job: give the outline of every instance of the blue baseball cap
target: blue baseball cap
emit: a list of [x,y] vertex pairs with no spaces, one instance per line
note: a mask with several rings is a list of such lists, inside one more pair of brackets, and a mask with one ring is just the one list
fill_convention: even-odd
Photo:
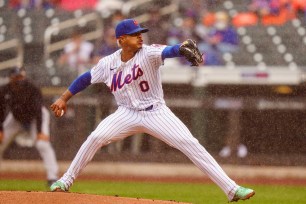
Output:
[[140,27],[140,26],[136,20],[132,19],[126,19],[124,20],[123,20],[117,24],[115,32],[116,34],[116,38],[118,38],[124,35],[129,35],[137,33],[144,33],[149,31],[149,29]]

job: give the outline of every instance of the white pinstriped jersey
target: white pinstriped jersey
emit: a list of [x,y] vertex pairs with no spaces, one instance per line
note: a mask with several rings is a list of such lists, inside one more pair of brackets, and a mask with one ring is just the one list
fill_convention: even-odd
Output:
[[104,83],[109,87],[117,102],[118,106],[123,106],[129,108],[138,110],[146,108],[151,105],[159,103],[164,104],[161,76],[159,68],[163,64],[161,53],[166,46],[162,45],[143,45],[142,49],[139,50],[133,58],[126,62],[121,62],[121,49],[110,55],[101,59],[95,67],[91,71],[92,78],[91,83]]

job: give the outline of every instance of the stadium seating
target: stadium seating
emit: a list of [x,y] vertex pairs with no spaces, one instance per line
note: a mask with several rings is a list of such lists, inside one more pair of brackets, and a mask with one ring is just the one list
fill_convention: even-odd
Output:
[[[208,5],[209,13],[201,21],[206,25],[212,24],[213,18],[212,12],[223,10],[227,12],[232,18],[232,23],[236,28],[240,38],[240,50],[236,53],[226,53],[222,56],[227,66],[289,66],[294,67],[298,66],[303,67],[306,65],[306,59],[304,56],[306,49],[306,31],[304,27],[305,23],[303,19],[295,18],[285,22],[279,20],[277,24],[266,23],[247,10],[248,1],[242,0],[227,0]],[[25,52],[24,63],[30,67],[37,67],[30,73],[36,73],[35,79],[47,74],[49,77],[58,76],[61,78],[61,73],[55,73],[59,71],[49,64],[53,64],[61,51],[54,52],[48,62],[44,58],[44,41],[46,28],[51,25],[67,20],[72,19],[90,12],[97,12],[92,10],[86,10],[66,11],[62,9],[34,10],[36,11],[23,10],[15,11],[7,9],[4,1],[0,1],[0,43],[15,38],[20,38],[24,45]],[[146,9],[154,4],[154,1],[148,1],[137,7],[133,7],[128,11],[131,17],[135,17],[146,13]],[[52,41],[56,41],[68,38],[71,31],[68,29],[52,36]],[[84,29],[91,30],[95,30],[95,24],[84,25]],[[0,58],[4,59],[4,55],[10,56],[10,52],[6,54],[2,51]],[[162,6],[168,5],[171,1],[164,1]],[[101,16],[101,20],[103,23],[107,21]],[[52,80],[47,80],[43,83],[51,83]]]
[[[277,16],[268,16],[261,19],[258,19],[247,10],[248,1],[239,0],[235,1],[228,0],[221,3],[219,8],[227,11],[232,17],[232,24],[236,27],[241,38],[240,52],[233,54],[233,61],[238,65],[252,65],[260,63],[269,66],[287,66],[292,67],[301,66],[305,66],[305,59],[301,53],[303,53],[305,48],[305,43],[300,43],[306,41],[305,30],[302,26],[302,21],[294,17],[297,17],[291,12],[283,11]],[[239,32],[240,27],[244,32]]]

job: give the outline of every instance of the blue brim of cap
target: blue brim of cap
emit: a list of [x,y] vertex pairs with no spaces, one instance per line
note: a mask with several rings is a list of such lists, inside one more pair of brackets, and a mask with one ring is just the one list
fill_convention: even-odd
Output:
[[128,35],[138,33],[144,33],[149,31],[149,29],[145,28],[138,28],[132,31],[133,32],[125,33]]

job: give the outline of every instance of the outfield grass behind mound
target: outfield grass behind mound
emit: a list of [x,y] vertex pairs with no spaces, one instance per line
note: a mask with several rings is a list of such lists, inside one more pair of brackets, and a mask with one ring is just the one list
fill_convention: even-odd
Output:
[[[227,198],[219,188],[214,184],[179,183],[169,183],[147,182],[123,182],[91,181],[86,181],[82,180],[80,181],[76,181],[71,190],[71,192],[75,192],[91,194],[116,196],[136,198],[154,199],[161,200],[174,200],[184,202],[188,202],[196,204],[223,204],[227,203]],[[257,185],[251,185],[243,184],[253,189],[256,191],[256,195],[248,201],[242,203],[259,204],[306,204],[306,186],[297,186]],[[24,180],[0,180],[0,191],[6,191],[10,190],[17,191],[47,191],[49,190],[43,181]]]

